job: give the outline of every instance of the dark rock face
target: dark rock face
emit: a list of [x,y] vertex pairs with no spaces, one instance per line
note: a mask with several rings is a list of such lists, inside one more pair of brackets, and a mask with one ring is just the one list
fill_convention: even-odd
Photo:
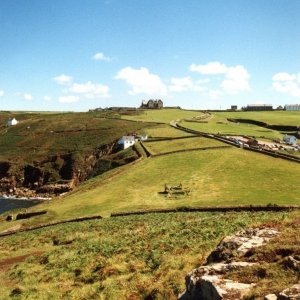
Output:
[[10,163],[6,162],[0,162],[0,179],[1,179],[8,176],[8,172],[11,166]]
[[23,186],[28,187],[34,187],[34,185],[39,185],[43,178],[43,172],[37,167],[32,166],[30,165],[26,165],[24,169],[24,177]]
[[86,179],[102,173],[115,167],[120,166],[118,162],[106,160],[102,157],[112,155],[115,143],[101,146],[92,153],[80,157],[80,153],[70,153],[62,155],[54,155],[24,166],[14,165],[12,169],[12,163],[8,162],[0,162],[0,193],[11,195],[18,197],[34,197],[36,196],[49,197],[69,191],[75,186]]

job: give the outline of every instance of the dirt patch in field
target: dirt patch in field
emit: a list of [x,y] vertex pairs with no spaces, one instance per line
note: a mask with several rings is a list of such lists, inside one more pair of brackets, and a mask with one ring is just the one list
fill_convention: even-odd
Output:
[[9,268],[13,265],[14,265],[21,262],[25,261],[26,258],[30,256],[39,256],[43,254],[43,251],[35,251],[27,254],[14,257],[5,259],[4,260],[0,260],[0,272],[6,271]]

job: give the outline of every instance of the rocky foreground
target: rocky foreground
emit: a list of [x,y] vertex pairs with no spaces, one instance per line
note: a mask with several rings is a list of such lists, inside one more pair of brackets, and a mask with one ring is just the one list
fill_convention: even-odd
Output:
[[[206,264],[188,273],[186,277],[186,292],[179,297],[180,300],[200,300],[242,299],[248,294],[255,285],[254,283],[247,283],[235,281],[227,278],[231,272],[255,265],[256,263],[247,262],[242,260],[246,255],[255,248],[263,245],[267,243],[273,238],[281,234],[275,228],[261,228],[259,229],[250,229],[239,232],[235,235],[224,238],[213,252],[208,256]],[[292,286],[288,287],[279,294],[262,295],[261,299],[272,300],[296,300],[300,300],[300,283]],[[287,266],[298,272],[300,271],[300,261],[290,256],[286,260]]]

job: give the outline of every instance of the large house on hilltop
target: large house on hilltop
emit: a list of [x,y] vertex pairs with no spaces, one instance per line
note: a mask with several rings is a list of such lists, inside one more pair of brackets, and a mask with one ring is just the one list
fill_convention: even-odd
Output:
[[141,108],[150,109],[159,109],[163,108],[163,101],[161,99],[157,99],[155,100],[151,99],[147,101],[145,100],[142,101]]

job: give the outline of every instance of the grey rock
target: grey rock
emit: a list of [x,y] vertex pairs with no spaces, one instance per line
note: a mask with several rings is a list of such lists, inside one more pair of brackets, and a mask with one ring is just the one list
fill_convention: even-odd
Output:
[[264,300],[277,300],[278,299],[276,295],[277,294],[268,294],[270,295],[266,295],[264,298]]
[[296,284],[291,287],[284,290],[279,294],[278,299],[279,300],[300,300],[300,283],[299,283],[297,284]]

